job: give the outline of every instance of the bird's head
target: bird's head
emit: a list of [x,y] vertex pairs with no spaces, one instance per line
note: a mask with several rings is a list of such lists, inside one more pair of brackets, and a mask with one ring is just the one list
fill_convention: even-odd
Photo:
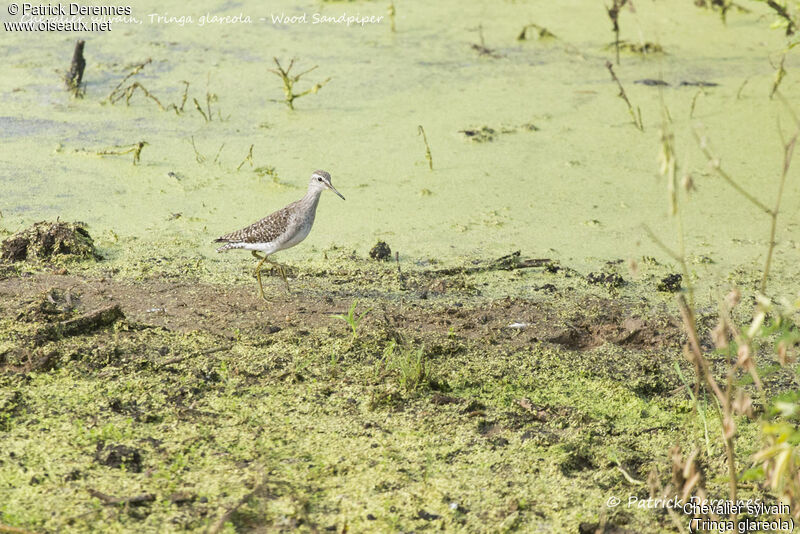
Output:
[[331,182],[331,177],[328,172],[321,170],[317,170],[312,173],[309,190],[321,190],[329,189],[343,199],[346,198],[338,192],[333,186]]

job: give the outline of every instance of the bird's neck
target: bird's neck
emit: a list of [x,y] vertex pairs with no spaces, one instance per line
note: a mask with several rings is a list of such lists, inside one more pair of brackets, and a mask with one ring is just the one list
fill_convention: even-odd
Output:
[[315,188],[309,188],[306,194],[301,201],[304,205],[310,206],[312,210],[316,209],[322,190]]

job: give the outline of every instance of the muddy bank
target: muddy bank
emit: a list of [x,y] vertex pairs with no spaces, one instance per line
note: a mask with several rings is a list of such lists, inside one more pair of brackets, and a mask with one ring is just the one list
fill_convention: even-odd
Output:
[[[664,532],[674,528],[668,519],[651,511],[621,508],[610,515],[604,504],[609,494],[647,496],[649,490],[633,481],[669,480],[668,450],[676,443],[690,449],[705,431],[693,411],[685,383],[676,370],[694,376],[680,353],[684,337],[668,294],[653,289],[668,270],[639,282],[574,271],[551,262],[520,268],[527,260],[518,257],[512,263],[482,262],[446,268],[404,270],[386,262],[356,261],[324,271],[295,267],[290,295],[276,276],[266,280],[269,302],[259,299],[254,281],[244,277],[241,284],[212,284],[167,272],[133,279],[71,265],[10,270],[0,282],[0,407],[4,446],[0,455],[4,522],[41,531],[141,530],[166,525],[173,531],[203,531],[223,520],[244,532],[263,524],[279,530],[330,531],[486,530],[591,531],[600,524],[644,532]],[[505,280],[537,286],[536,297],[492,296]],[[743,421],[741,447],[755,447],[755,425]],[[786,387],[790,377],[779,375],[768,386],[772,391]],[[710,418],[708,432],[719,431]]]

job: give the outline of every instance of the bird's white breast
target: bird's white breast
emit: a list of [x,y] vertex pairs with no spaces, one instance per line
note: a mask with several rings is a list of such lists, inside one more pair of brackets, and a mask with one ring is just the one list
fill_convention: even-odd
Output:
[[296,233],[289,239],[281,245],[280,249],[284,249],[289,248],[296,245],[305,239],[309,234],[313,225],[314,219],[313,215],[309,218],[304,221],[300,222]]

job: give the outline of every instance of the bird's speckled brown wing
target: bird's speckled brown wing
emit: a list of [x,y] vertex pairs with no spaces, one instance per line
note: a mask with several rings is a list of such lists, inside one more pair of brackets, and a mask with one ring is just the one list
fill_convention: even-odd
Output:
[[291,216],[295,202],[242,229],[230,233],[222,236],[214,241],[218,242],[241,243],[266,243],[273,242],[285,233],[291,221]]

